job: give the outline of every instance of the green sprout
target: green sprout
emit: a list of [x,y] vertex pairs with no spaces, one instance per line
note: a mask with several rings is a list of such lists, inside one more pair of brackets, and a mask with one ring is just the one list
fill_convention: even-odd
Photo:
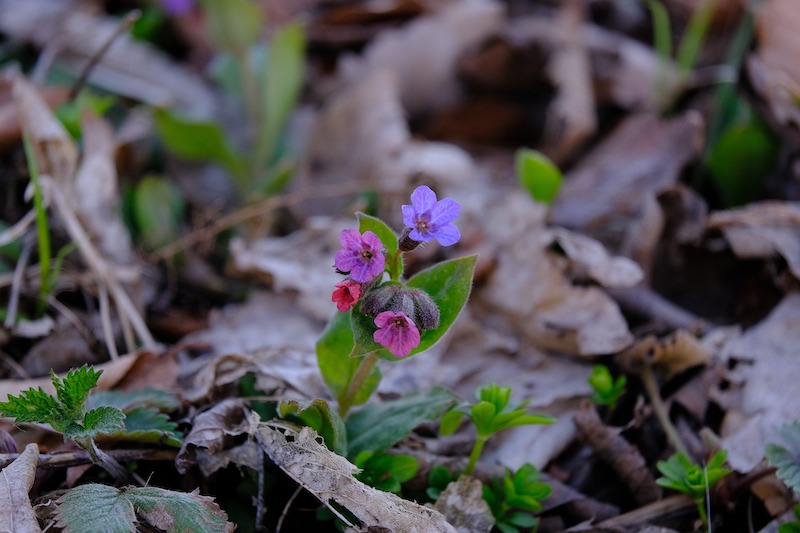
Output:
[[608,406],[609,417],[615,411],[618,401],[625,391],[627,380],[625,375],[620,375],[618,378],[614,379],[609,370],[605,365],[596,365],[593,369],[592,373],[588,379],[589,384],[593,390],[592,401],[599,405]]
[[414,478],[419,468],[419,462],[411,455],[399,454],[395,455],[384,452],[362,451],[355,459],[354,464],[362,470],[356,475],[357,479],[377,489],[392,493],[399,494],[401,489],[401,484]]
[[550,424],[555,420],[547,415],[535,414],[529,414],[526,407],[530,400],[526,400],[510,407],[511,387],[502,387],[492,383],[476,390],[477,404],[462,403],[449,411],[442,417],[440,424],[440,434],[445,435],[453,434],[461,422],[462,417],[466,416],[472,420],[477,432],[477,437],[466,467],[463,474],[471,475],[486,442],[493,434],[508,428],[525,425],[542,424]]
[[722,468],[728,454],[727,450],[719,450],[711,459],[705,467],[698,466],[685,454],[681,452],[674,453],[667,461],[658,461],[657,468],[664,475],[655,481],[660,486],[678,491],[688,495],[695,503],[704,526],[707,530],[709,525],[708,516],[706,509],[708,495],[712,486],[718,481],[730,473],[728,469]]
[[519,528],[535,528],[538,524],[538,520],[532,513],[541,511],[542,507],[540,501],[548,497],[551,493],[551,489],[548,484],[539,480],[539,471],[532,465],[527,463],[513,474],[507,468],[503,479],[494,478],[489,485],[484,485],[483,497],[489,506],[495,519],[497,529],[504,533],[519,533]]

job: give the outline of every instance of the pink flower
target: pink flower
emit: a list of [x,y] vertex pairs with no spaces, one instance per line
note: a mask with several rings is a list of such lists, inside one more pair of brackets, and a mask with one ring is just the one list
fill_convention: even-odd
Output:
[[402,312],[386,311],[380,313],[375,317],[374,322],[379,329],[373,333],[373,337],[374,341],[389,349],[392,354],[397,357],[406,357],[416,347],[420,344],[420,334],[413,321]]
[[332,295],[332,301],[336,303],[337,309],[341,312],[346,312],[355,305],[356,302],[360,299],[362,292],[362,287],[359,283],[349,280],[344,280],[336,285],[336,288]]
[[460,238],[460,233],[458,229],[452,222],[458,215],[460,211],[460,205],[453,199],[447,198],[437,201],[436,193],[427,186],[419,186],[411,195],[412,205],[402,205],[403,222],[410,231],[408,235],[411,240],[422,242],[428,242],[435,239],[443,246],[449,246],[456,243]]
[[367,231],[362,235],[354,228],[341,231],[339,239],[343,248],[335,253],[335,266],[340,272],[349,273],[351,280],[362,283],[367,283],[384,272],[385,260],[383,253],[383,244],[375,233]]

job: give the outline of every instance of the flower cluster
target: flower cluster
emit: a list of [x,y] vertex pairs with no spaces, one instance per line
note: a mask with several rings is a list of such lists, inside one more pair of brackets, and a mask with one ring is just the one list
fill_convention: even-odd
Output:
[[[387,264],[395,258],[387,257],[387,247],[374,232],[346,229],[341,232],[339,239],[342,248],[336,252],[334,265],[337,271],[347,276],[345,280],[337,284],[331,298],[340,312],[359,312],[372,318],[376,329],[372,337],[376,343],[387,348],[395,357],[405,357],[420,344],[421,332],[439,326],[439,309],[431,297],[424,291],[406,286],[397,279],[382,280]],[[404,228],[399,241],[398,254],[415,249],[420,243],[436,240],[443,246],[455,244],[460,238],[460,232],[452,222],[460,213],[460,205],[451,198],[437,199],[436,193],[426,186],[420,186],[411,194],[411,205],[402,205]]]

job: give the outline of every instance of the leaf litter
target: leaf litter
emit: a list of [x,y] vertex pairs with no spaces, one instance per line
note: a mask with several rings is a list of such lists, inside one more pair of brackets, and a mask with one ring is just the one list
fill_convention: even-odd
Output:
[[[112,122],[84,111],[79,144],[60,125],[39,88],[15,73],[12,83],[16,120],[33,145],[54,240],[77,243],[78,254],[65,263],[54,297],[69,313],[33,347],[17,327],[0,332],[0,401],[31,386],[48,388],[47,370],[97,362],[102,390],[154,380],[179,392],[182,404],[168,408],[183,430],[183,446],[172,462],[141,464],[209,521],[196,530],[230,527],[234,496],[218,486],[225,478],[253,484],[255,471],[289,494],[299,486],[355,531],[490,531],[477,486],[452,485],[434,509],[360,483],[353,463],[327,449],[316,432],[253,414],[260,401],[332,399],[317,369],[314,347],[334,309],[329,292],[338,278],[332,267],[338,233],[354,211],[375,211],[397,226],[400,204],[414,185],[426,184],[464,206],[458,222],[463,237],[456,254],[481,253],[470,302],[447,335],[424,355],[384,367],[375,407],[444,385],[466,400],[479,385],[492,382],[510,386],[536,410],[556,417],[554,425],[514,428],[489,443],[477,475],[483,482],[498,474],[496,465],[516,469],[535,464],[555,489],[540,518],[540,530],[688,530],[692,522],[670,517],[670,509],[687,509],[686,501],[662,492],[654,480],[656,463],[670,453],[642,367],[650,369],[668,416],[698,460],[724,447],[734,473],[713,495],[718,531],[735,530],[746,495],[754,495],[759,529],[790,507],[791,493],[764,488],[778,479],[763,468],[764,445],[780,440],[781,426],[800,417],[793,390],[799,261],[796,243],[796,166],[785,156],[769,176],[755,176],[768,192],[737,208],[702,180],[713,93],[678,73],[677,58],[662,58],[649,43],[649,11],[615,2],[538,4],[529,9],[489,0],[399,3],[352,16],[349,5],[319,4],[309,11],[306,93],[291,119],[287,145],[296,151],[296,175],[287,187],[303,200],[271,203],[250,197],[253,215],[243,214],[234,236],[157,264],[148,264],[125,212],[126,191],[144,175],[148,153],[140,141],[156,137],[145,122],[131,143],[118,142]],[[231,121],[210,82],[195,66],[125,36],[101,56],[88,77],[93,86],[127,98],[121,108],[172,107],[191,116]],[[782,0],[770,0],[754,10],[757,30],[754,49],[743,51],[742,88],[786,154],[797,148],[795,43],[785,29],[796,10]],[[112,17],[57,1],[0,1],[2,42],[31,45],[76,77],[117,25]],[[0,507],[0,519],[25,521],[9,530],[38,531],[43,525],[75,531],[80,518],[61,495],[55,519],[30,508],[29,489],[44,497],[57,486],[33,487],[38,451],[33,443],[1,472],[14,482],[1,495],[23,504]],[[512,164],[519,139],[550,156],[564,172],[564,184],[552,206],[536,203],[517,183]],[[165,494],[145,495],[156,486],[121,489],[100,485],[88,469],[77,481],[122,502],[123,529],[138,519],[165,530],[179,530]],[[2,178],[0,244],[33,233],[34,212],[18,189],[28,178],[8,162],[16,139],[3,143],[3,169],[16,178]],[[466,427],[447,441],[426,421],[396,446],[430,465],[465,459],[472,435]],[[151,332],[149,313],[171,307],[209,315],[208,327],[169,346]],[[593,392],[587,380],[597,362],[632,377],[615,413],[585,403]],[[290,498],[260,488],[248,504],[251,522],[267,503],[273,524],[309,524]],[[213,49],[195,9],[175,19],[179,39],[199,57]],[[38,289],[37,270],[23,264],[15,277],[0,269],[2,294],[20,285],[26,315]],[[409,260],[412,273],[453,252],[431,244]],[[700,69],[727,62],[710,47],[726,27],[717,13]],[[663,0],[681,32],[690,33],[684,5]],[[191,194],[195,216],[219,210],[200,194]],[[704,275],[728,291],[725,302],[714,309],[712,286],[703,286]],[[169,479],[171,470],[191,477],[192,486]],[[53,444],[31,432],[39,447],[54,454]],[[164,175],[181,164],[168,154]],[[200,169],[211,180],[224,174]],[[665,101],[676,107],[659,116]],[[0,268],[10,257],[0,248]],[[45,316],[64,314],[54,305]],[[16,441],[27,440],[8,426]]]

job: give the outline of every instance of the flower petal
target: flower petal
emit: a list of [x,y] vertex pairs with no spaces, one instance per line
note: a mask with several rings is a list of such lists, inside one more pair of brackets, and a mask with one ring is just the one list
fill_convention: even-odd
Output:
[[423,233],[418,230],[419,229],[413,228],[409,233],[409,238],[416,241],[421,242],[428,242],[433,240],[433,236],[429,232]]
[[411,199],[414,210],[418,214],[424,213],[430,210],[437,203],[437,197],[434,191],[427,186],[422,186],[416,187],[415,191],[411,194]]
[[360,260],[356,262],[356,264],[350,271],[350,278],[356,282],[365,283],[370,281],[376,276],[372,273],[371,262],[365,262]]
[[361,249],[361,241],[362,243],[361,234],[355,229],[345,229],[340,232],[339,239],[341,246],[348,250],[352,250],[356,251]]
[[416,225],[416,214],[413,206],[409,205],[403,205],[401,206],[403,217],[403,223],[405,227],[414,228]]
[[337,250],[335,257],[335,267],[340,271],[345,273],[350,271],[361,262],[357,254],[348,249]]
[[450,198],[445,198],[436,203],[431,211],[430,224],[434,227],[450,223],[459,215],[461,207],[459,203]]
[[434,238],[438,241],[441,246],[449,246],[455,244],[460,238],[460,232],[454,224],[447,224],[434,229],[430,234]]

